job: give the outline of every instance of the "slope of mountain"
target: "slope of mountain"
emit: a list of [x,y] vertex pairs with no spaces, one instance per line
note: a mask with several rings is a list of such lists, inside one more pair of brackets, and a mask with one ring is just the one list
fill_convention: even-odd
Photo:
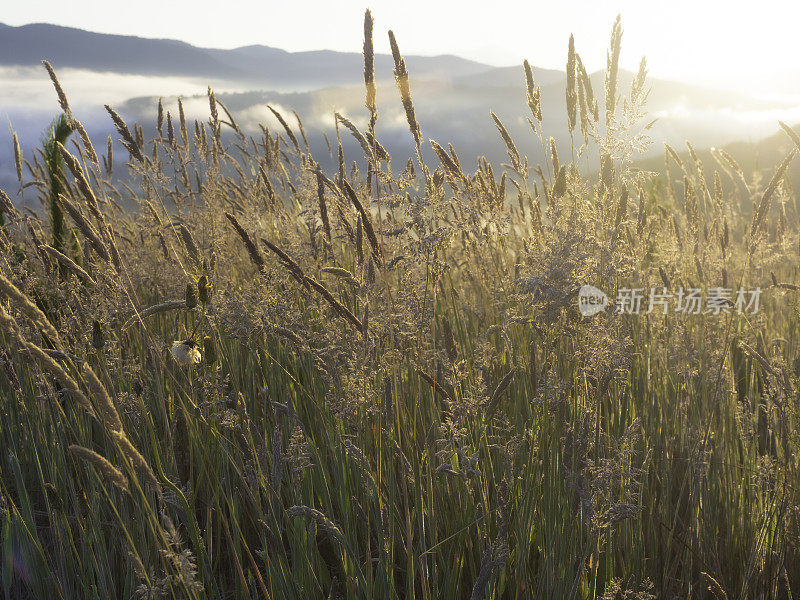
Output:
[[[297,110],[313,143],[323,145],[322,134],[333,135],[335,110],[346,115],[362,128],[365,124],[362,55],[321,50],[294,53],[266,46],[248,46],[230,50],[200,48],[179,41],[101,34],[46,24],[11,27],[0,24],[0,118],[13,122],[27,153],[38,143],[42,132],[59,109],[40,64],[42,57],[50,60],[63,76],[65,67],[77,69],[69,86],[70,102],[94,140],[103,147],[113,128],[102,106],[111,88],[117,93],[114,105],[127,120],[138,121],[152,133],[157,97],[163,96],[166,109],[176,115],[178,94],[182,96],[189,119],[208,119],[208,99],[194,95],[211,83],[243,128],[256,132],[260,121],[274,130],[281,128],[264,106],[272,103],[293,124],[292,110]],[[496,68],[454,56],[407,57],[416,114],[426,140],[432,138],[445,145],[452,141],[466,169],[481,155],[498,165],[507,161],[505,147],[489,114],[491,110],[500,118],[522,152],[535,164],[545,159],[541,143],[529,128],[523,66]],[[658,119],[650,134],[654,143],[647,157],[661,157],[663,141],[680,148],[687,139],[696,147],[721,146],[738,140],[755,141],[776,132],[778,119],[794,122],[800,118],[800,107],[784,102],[758,100],[745,95],[650,78],[646,121]],[[379,117],[376,136],[400,163],[413,151],[404,113],[392,78],[393,62],[389,55],[376,55]],[[568,155],[582,144],[582,137],[576,130],[574,140],[568,135],[565,102],[566,78],[564,72],[534,67],[534,78],[541,91],[545,138],[554,136],[559,153]],[[0,187],[9,187],[15,178],[12,146],[0,135]],[[604,75],[600,71],[590,75],[595,95],[603,111]],[[618,91],[625,96],[634,76],[630,72],[620,70]],[[345,134],[349,160],[360,156],[358,146]],[[168,75],[171,89],[164,87]]]
[[[535,164],[545,159],[539,139],[531,130],[526,119],[530,115],[525,96],[524,72],[520,66],[515,72],[502,70],[496,78],[489,71],[485,83],[478,77],[457,78],[453,81],[415,81],[411,87],[415,110],[425,140],[433,139],[442,144],[452,143],[466,168],[472,168],[480,155],[497,164],[507,162],[506,149],[490,116],[490,110],[501,119],[520,151]],[[649,132],[654,143],[647,155],[658,161],[663,151],[663,141],[680,148],[687,139],[697,147],[719,146],[743,139],[757,139],[762,136],[745,131],[737,122],[737,113],[720,107],[738,106],[742,110],[756,111],[776,107],[749,98],[657,79],[648,80],[649,97],[646,116],[639,121],[638,129],[655,118],[657,122]],[[256,123],[265,123],[275,131],[282,129],[265,108],[268,103],[282,111],[292,127],[296,122],[291,110],[297,111],[313,144],[322,144],[322,133],[333,134],[334,112],[345,114],[362,128],[366,122],[362,86],[350,86],[290,93],[259,91],[218,95],[245,129],[256,130]],[[397,91],[393,85],[386,83],[378,87],[379,119],[377,125],[377,137],[398,162],[403,163],[412,152],[412,141]],[[565,79],[562,73],[559,81],[541,87],[544,136],[554,136],[559,153],[567,156],[583,142],[580,132],[575,131],[574,144],[568,133],[565,103]],[[134,99],[119,107],[128,116],[143,123],[152,123],[157,98],[143,97]],[[190,116],[206,121],[208,108],[204,96],[189,99],[197,111]],[[603,112],[603,74],[593,74],[593,86]],[[349,159],[361,156],[357,146],[345,132],[343,136]],[[627,93],[634,74],[620,71],[620,94]],[[166,109],[175,111],[176,98],[164,98]],[[423,148],[434,164],[438,162],[426,141]],[[594,152],[586,159],[592,169],[597,158]],[[763,130],[769,134],[778,128],[775,121]],[[546,81],[547,71],[536,80]]]
[[[363,60],[360,54],[328,51],[290,52],[266,46],[248,46],[229,50],[200,48],[180,41],[94,33],[78,29],[45,24],[33,24],[16,27],[0,24],[0,65],[27,66],[39,65],[46,58],[57,68],[78,68],[92,71],[147,75],[172,75],[238,82],[273,89],[307,89],[331,86],[356,85],[362,78]],[[434,57],[408,56],[406,62],[415,78],[448,79],[476,74],[489,70],[489,66],[454,56],[443,55]],[[378,54],[375,58],[377,77],[389,80],[392,76],[393,62],[391,56]]]
[[[525,84],[523,67],[521,63],[515,66],[492,68],[477,75],[465,75],[457,78],[455,83],[468,87],[519,87]],[[564,71],[532,67],[535,84],[543,87],[551,85],[565,85],[566,76]]]
[[[784,131],[779,130],[776,123],[775,133],[756,141],[747,141],[737,140],[720,147],[734,158],[745,173],[747,178],[764,169],[768,173],[778,165],[795,146]],[[713,181],[714,171],[724,172],[730,168],[719,165],[709,148],[696,149],[696,154],[704,166],[704,174],[708,182]],[[658,173],[664,172],[666,158],[663,145],[659,145],[653,156],[637,161],[637,168]],[[682,145],[673,148],[684,163],[692,169],[694,162],[687,148]],[[793,187],[800,187],[800,172],[795,168],[787,170],[787,175]],[[670,158],[670,168],[675,179],[680,180],[680,169]],[[761,186],[765,185],[769,179],[769,175],[760,181]],[[793,124],[793,129],[800,132],[800,124]]]
[[212,76],[243,75],[237,71],[232,71],[231,65],[220,61],[207,51],[179,41],[94,33],[78,29],[45,24],[33,24],[16,27],[0,24],[0,64],[19,66],[38,65],[44,59],[51,61],[56,68],[72,67],[95,71],[155,75]]

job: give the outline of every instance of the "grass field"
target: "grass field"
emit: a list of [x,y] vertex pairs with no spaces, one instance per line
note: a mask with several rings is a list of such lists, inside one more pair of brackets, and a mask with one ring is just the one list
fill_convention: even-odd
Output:
[[[613,26],[604,90],[594,90],[570,39],[567,65],[567,123],[550,123],[541,112],[537,85],[525,64],[530,128],[550,159],[531,166],[493,113],[508,165],[467,164],[445,140],[428,141],[415,117],[409,73],[390,32],[399,98],[376,98],[371,17],[367,12],[364,39],[365,108],[362,115],[338,116],[330,145],[313,151],[339,161],[337,173],[321,170],[297,116],[277,113],[279,129],[245,132],[209,88],[209,120],[193,123],[158,106],[153,137],[108,109],[119,135],[99,157],[49,67],[63,113],[32,162],[18,154],[17,170],[25,199],[41,197],[42,211],[20,211],[2,194],[0,240],[0,579],[3,597],[48,599],[177,598],[369,599],[544,598],[791,598],[800,593],[800,493],[798,486],[798,276],[800,204],[788,181],[794,151],[763,172],[745,173],[726,152],[713,152],[714,164],[683,160],[669,147],[661,174],[638,171],[635,158],[648,146],[644,63],[630,90],[616,89],[622,27]],[[730,302],[691,313],[647,309],[649,290],[733,290]],[[380,144],[379,102],[403,102],[414,156],[390,157]],[[607,292],[612,304],[631,287],[645,290],[644,310],[581,316],[577,290],[587,283]],[[737,289],[762,290],[758,312],[736,310]],[[573,154],[558,157],[549,137],[556,132],[573,136]],[[360,154],[346,157],[340,140],[349,135],[359,141]],[[799,135],[785,125],[787,143],[800,147]]]

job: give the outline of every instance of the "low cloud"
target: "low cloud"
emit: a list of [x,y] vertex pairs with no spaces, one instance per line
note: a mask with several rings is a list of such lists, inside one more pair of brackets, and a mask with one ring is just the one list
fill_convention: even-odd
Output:
[[[369,122],[362,87],[341,87],[302,92],[261,91],[226,81],[211,82],[182,77],[146,76],[63,69],[58,74],[73,111],[87,129],[99,152],[105,152],[107,136],[118,137],[103,106],[110,103],[129,122],[137,121],[144,126],[147,137],[153,134],[158,97],[177,122],[177,97],[181,97],[188,122],[208,120],[210,111],[206,92],[209,82],[243,129],[256,134],[260,123],[277,133],[283,128],[267,106],[279,111],[294,130],[297,125],[293,110],[298,112],[313,148],[324,149],[323,132],[333,141],[335,111],[344,115],[363,131]],[[417,117],[426,140],[432,138],[445,145],[452,142],[469,171],[480,155],[499,165],[507,159],[504,146],[489,115],[490,108],[501,117],[521,151],[535,164],[543,160],[541,146],[522,115],[527,114],[523,90],[518,86],[466,87],[446,82],[415,82],[413,89]],[[688,139],[698,148],[723,145],[738,140],[757,140],[776,133],[778,120],[800,123],[800,98],[787,98],[743,102],[741,98],[724,107],[725,95],[697,90],[658,83],[650,117],[659,119],[652,131],[651,155],[663,152],[662,141],[680,147]],[[10,124],[18,134],[26,158],[30,159],[50,122],[60,111],[56,94],[44,68],[33,67],[0,67],[0,120]],[[381,84],[378,95],[379,115],[377,138],[400,164],[414,151],[405,115],[394,85]],[[556,135],[560,151],[570,152],[570,141],[566,134],[566,117],[562,89],[548,88],[543,97],[545,135]],[[11,136],[0,131],[0,188],[16,189]],[[341,132],[348,160],[363,158],[357,144],[346,131]],[[323,164],[331,158],[319,154]]]

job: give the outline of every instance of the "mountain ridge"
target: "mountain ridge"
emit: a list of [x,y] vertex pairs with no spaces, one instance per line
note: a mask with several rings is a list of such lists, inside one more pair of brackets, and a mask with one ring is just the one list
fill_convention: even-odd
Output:
[[[257,124],[271,119],[267,103],[287,112],[295,109],[305,122],[309,137],[317,139],[334,128],[333,113],[340,112],[362,127],[365,119],[362,54],[324,50],[293,52],[257,44],[228,50],[202,48],[177,40],[95,33],[75,28],[40,23],[15,27],[0,23],[0,66],[21,65],[25,69],[7,69],[3,76],[10,84],[5,91],[0,80],[0,113],[13,123],[27,147],[42,134],[58,108],[53,95],[40,64],[42,57],[50,60],[63,80],[67,69],[98,71],[103,77],[84,77],[84,72],[72,73],[70,101],[95,141],[103,145],[113,129],[104,110],[89,113],[82,108],[98,109],[96,97],[106,101],[106,86],[113,85],[116,99],[110,102],[128,120],[145,123],[152,120],[159,97],[164,99],[164,109],[176,114],[178,96],[183,98],[188,118],[207,119],[206,85],[211,85],[244,127],[258,132]],[[535,162],[546,158],[537,138],[530,133],[523,66],[496,67],[450,55],[407,57],[416,114],[426,137],[453,144],[470,161],[481,155],[500,165],[505,159],[505,150],[489,111],[501,118],[520,149]],[[800,106],[665,79],[649,78],[648,120],[657,119],[650,134],[657,143],[648,155],[658,155],[661,141],[677,145],[690,138],[697,148],[765,137],[777,129],[777,118],[794,122]],[[413,150],[404,111],[394,88],[392,56],[380,53],[375,57],[380,113],[378,136],[390,154],[407,157]],[[540,86],[545,138],[554,137],[559,152],[570,152],[576,145],[566,131],[567,117],[565,103],[566,74],[561,70],[533,67],[535,83]],[[14,179],[12,147],[0,144],[0,185]],[[602,111],[604,91],[604,72],[596,71],[589,75]],[[625,95],[635,74],[621,69],[618,74],[618,93]],[[139,80],[103,76],[137,74],[153,78],[146,86]],[[762,112],[769,121],[768,128],[751,119]],[[159,76],[180,76],[178,81],[161,81]]]
[[[173,39],[99,33],[77,28],[41,23],[12,26],[0,22],[0,66],[34,66],[47,59],[56,68],[74,68],[94,71],[157,76],[175,75],[219,79],[284,87],[294,84],[313,82],[315,86],[336,86],[356,83],[362,78],[363,60],[361,53],[320,50],[292,52],[266,45],[254,44],[231,49],[206,48]],[[440,78],[447,79],[477,74],[491,70],[492,66],[449,54],[432,56],[407,55],[406,62],[415,78]],[[375,54],[375,64],[379,79],[392,78],[393,64],[391,54]]]

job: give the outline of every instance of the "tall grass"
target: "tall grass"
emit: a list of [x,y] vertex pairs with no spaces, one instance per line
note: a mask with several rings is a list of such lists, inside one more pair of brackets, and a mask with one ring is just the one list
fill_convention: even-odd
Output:
[[58,203],[59,195],[63,193],[64,162],[59,149],[59,144],[65,144],[68,138],[73,132],[72,126],[64,114],[56,118],[48,129],[47,136],[43,143],[43,155],[48,177],[49,191],[48,204],[50,216],[50,228],[52,239],[52,245],[56,250],[63,251],[66,232],[63,212]]
[[[790,598],[800,585],[797,396],[798,360],[798,200],[785,181],[793,153],[772,173],[749,176],[724,152],[712,167],[667,147],[662,176],[636,170],[635,157],[647,147],[645,63],[628,92],[616,89],[622,27],[614,25],[603,94],[595,94],[572,39],[568,50],[568,123],[547,123],[531,68],[525,64],[529,121],[549,160],[530,165],[502,123],[512,116],[492,114],[510,164],[468,167],[450,144],[426,142],[413,108],[410,77],[395,37],[390,33],[398,89],[410,129],[413,157],[390,157],[382,146],[372,49],[373,18],[367,12],[364,33],[367,132],[337,116],[337,134],[356,137],[364,155],[346,157],[339,136],[337,175],[326,174],[312,153],[301,124],[278,113],[280,128],[249,135],[209,88],[210,119],[199,123],[159,110],[152,138],[107,107],[129,157],[127,183],[112,180],[112,143],[101,165],[88,137],[61,153],[70,169],[58,198],[83,241],[83,264],[65,268],[47,220],[4,203],[0,238],[0,392],[0,492],[3,595],[8,598]],[[759,314],[614,314],[580,317],[575,295],[582,284],[593,284],[615,297],[619,288],[765,288]],[[547,138],[564,127],[581,133],[571,156],[559,156]],[[47,191],[47,170],[34,159],[29,189]],[[577,165],[589,154],[601,167],[597,177]],[[63,111],[70,108],[51,68]]]

